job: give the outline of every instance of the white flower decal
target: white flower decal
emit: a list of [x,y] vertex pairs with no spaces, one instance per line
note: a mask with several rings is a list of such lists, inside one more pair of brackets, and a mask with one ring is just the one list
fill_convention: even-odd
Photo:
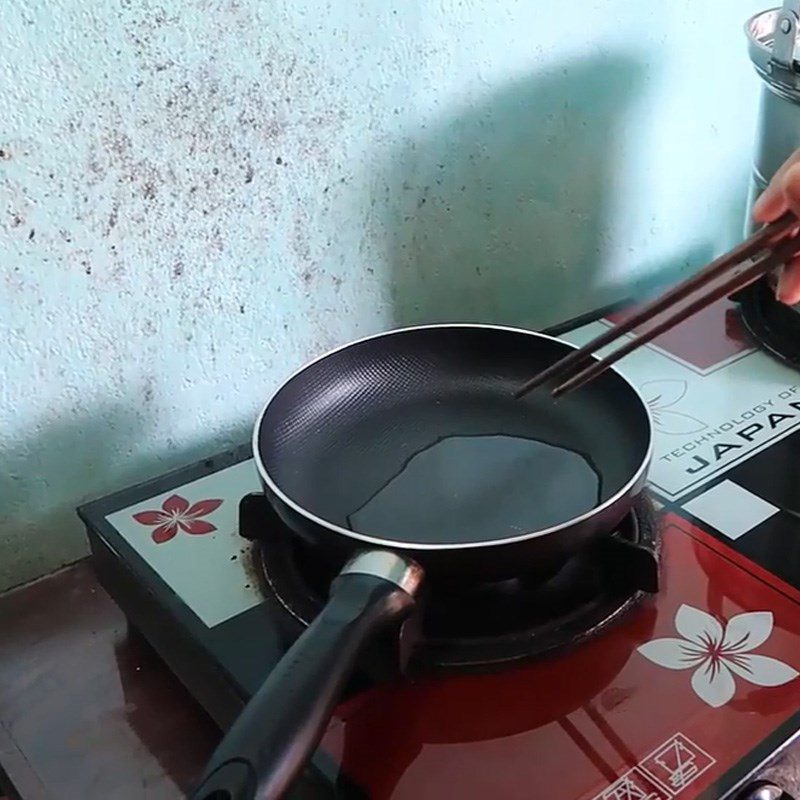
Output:
[[671,409],[685,396],[688,386],[686,380],[674,379],[664,379],[644,383],[641,388],[651,413],[655,426],[664,433],[678,435],[684,435],[699,432],[706,428],[707,424],[689,415]]
[[735,691],[734,674],[756,685],[770,687],[782,685],[796,678],[800,673],[777,659],[750,653],[766,641],[772,632],[773,616],[769,611],[743,613],[729,619],[725,630],[715,618],[703,611],[683,604],[676,614],[675,623],[676,631],[684,638],[663,638],[653,640],[639,647],[637,651],[654,663],[672,670],[695,669],[690,685],[698,696],[711,707],[721,707],[733,698]]

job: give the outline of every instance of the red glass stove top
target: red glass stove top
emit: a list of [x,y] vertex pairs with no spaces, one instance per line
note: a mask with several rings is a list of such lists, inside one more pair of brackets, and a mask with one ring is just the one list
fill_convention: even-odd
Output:
[[647,600],[614,629],[566,654],[489,676],[450,677],[376,688],[341,707],[323,745],[341,761],[347,774],[375,798],[517,798],[546,797],[555,800],[697,797],[794,714],[800,706],[800,611],[797,591],[752,569],[744,559],[732,557],[719,542],[683,518],[669,512],[663,516],[662,587],[657,597]]

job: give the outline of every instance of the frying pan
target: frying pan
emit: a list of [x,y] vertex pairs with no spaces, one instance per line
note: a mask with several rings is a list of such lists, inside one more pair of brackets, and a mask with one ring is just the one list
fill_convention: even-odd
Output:
[[[647,406],[635,388],[618,371],[609,370],[580,390],[555,401],[543,390],[516,401],[514,391],[529,377],[564,356],[573,346],[543,334],[497,326],[444,324],[402,329],[356,341],[313,361],[292,376],[269,400],[254,426],[254,459],[267,497],[285,523],[323,557],[350,558],[331,587],[328,605],[292,646],[242,712],[209,761],[194,798],[209,800],[283,797],[316,748],[360,653],[377,635],[400,630],[421,607],[426,581],[442,586],[525,575],[527,580],[547,580],[587,543],[614,530],[644,487],[652,449],[652,430]],[[537,519],[532,530],[524,521]]]

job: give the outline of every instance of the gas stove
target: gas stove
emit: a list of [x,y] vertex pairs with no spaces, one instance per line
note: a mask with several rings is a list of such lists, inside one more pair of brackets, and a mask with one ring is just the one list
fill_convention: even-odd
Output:
[[[659,800],[777,795],[757,782],[765,769],[800,732],[800,500],[795,477],[800,457],[800,378],[793,369],[754,346],[737,305],[726,299],[624,359],[621,369],[638,386],[650,406],[656,430],[654,457],[646,496],[608,541],[576,558],[546,586],[528,585],[524,577],[431,601],[413,649],[379,642],[367,654],[294,796],[320,798],[548,798],[554,800]],[[320,606],[337,564],[317,563],[282,526],[261,493],[248,445],[81,507],[98,576],[131,621],[220,725],[227,727]],[[616,311],[554,331],[574,343],[584,343],[625,314]]]

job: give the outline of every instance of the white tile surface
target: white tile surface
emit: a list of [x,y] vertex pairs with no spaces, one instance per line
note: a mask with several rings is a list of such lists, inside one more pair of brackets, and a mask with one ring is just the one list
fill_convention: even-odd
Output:
[[[243,494],[260,489],[254,462],[248,460],[111,514],[107,519],[130,544],[207,626],[212,627],[262,602],[259,591],[247,573],[242,558],[242,550],[247,550],[247,543],[238,534],[238,503]],[[191,504],[202,500],[219,499],[223,501],[217,509],[201,518],[217,528],[212,532],[201,535],[191,535],[181,530],[167,542],[157,543],[152,538],[155,526],[144,525],[134,519],[133,514],[149,510],[160,510],[164,501],[177,493]]]
[[686,504],[684,508],[696,517],[712,526],[731,539],[736,539],[745,534],[779,511],[778,508],[730,480],[726,480]]

